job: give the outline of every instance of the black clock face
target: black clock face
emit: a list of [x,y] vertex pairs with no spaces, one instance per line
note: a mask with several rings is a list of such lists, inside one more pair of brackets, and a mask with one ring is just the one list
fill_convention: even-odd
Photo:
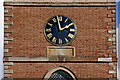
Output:
[[58,15],[51,17],[46,23],[44,28],[44,32],[45,36],[48,41],[49,42],[54,45],[66,45],[71,43],[74,39],[76,35],[77,30],[76,26],[72,20],[68,17],[61,15]]

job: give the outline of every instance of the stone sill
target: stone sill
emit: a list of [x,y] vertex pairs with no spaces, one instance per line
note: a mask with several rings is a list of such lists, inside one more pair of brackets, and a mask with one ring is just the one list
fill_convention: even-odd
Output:
[[43,7],[48,6],[77,6],[75,7],[79,6],[77,7],[82,6],[116,6],[116,4],[113,0],[113,2],[107,2],[103,0],[104,1],[90,1],[92,2],[86,1],[77,1],[79,2],[75,1],[77,2],[73,1],[75,2],[67,1],[69,2],[62,1],[64,2],[55,1],[57,2],[53,1],[55,2],[51,1],[46,2],[44,1],[35,1],[37,2],[33,1],[19,1],[21,2],[15,1],[6,1],[4,2],[4,6],[45,6]]
[[3,0],[6,2],[116,2],[116,0]]
[[94,57],[76,57],[62,56],[52,56],[50,57],[31,57],[33,58],[27,57],[4,57],[4,62],[8,61],[15,62],[117,62],[117,58],[108,57],[104,58],[100,57],[102,58]]

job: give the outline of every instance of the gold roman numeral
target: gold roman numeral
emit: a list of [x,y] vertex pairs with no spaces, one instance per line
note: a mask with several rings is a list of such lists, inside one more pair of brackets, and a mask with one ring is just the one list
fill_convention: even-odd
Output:
[[59,40],[59,44],[62,44],[62,40],[60,38]]
[[52,27],[53,25],[54,24],[48,23],[48,25]]
[[55,18],[51,19],[55,22],[53,23],[57,22]]
[[74,36],[74,35],[70,33],[69,32],[68,37],[73,38]]
[[70,29],[70,32],[75,32],[75,29]]
[[68,18],[64,21],[67,22]]
[[46,32],[51,32],[51,28],[47,29],[46,28]]
[[60,16],[58,17],[59,21],[62,21],[62,16]]
[[68,43],[67,37],[66,39],[65,37],[65,41]]
[[50,33],[46,36],[50,39],[52,37],[52,33]]
[[53,37],[52,42],[56,43],[56,39],[57,38]]

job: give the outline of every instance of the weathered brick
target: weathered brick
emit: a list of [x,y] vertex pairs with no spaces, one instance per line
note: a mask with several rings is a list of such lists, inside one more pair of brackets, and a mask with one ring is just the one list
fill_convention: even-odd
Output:
[[[56,67],[57,66],[62,65],[60,66],[64,66],[70,69],[75,74],[78,79],[81,78],[94,78],[95,75],[95,78],[108,78],[112,77],[112,76],[108,74],[108,70],[109,68],[108,63],[61,63],[57,62],[59,63],[26,63],[28,64],[24,63],[14,63],[14,65],[10,67],[12,68],[10,69],[14,69],[13,77],[15,78],[19,77],[20,78],[37,78],[35,77],[39,78],[43,78],[44,75],[50,70]],[[32,74],[33,73],[35,74]]]
[[116,7],[108,7],[108,10],[116,10]]
[[115,18],[116,16],[116,14],[108,14],[108,16],[107,14],[108,18]]
[[6,49],[8,49],[12,48],[12,45],[4,45],[5,50]]
[[5,21],[4,24],[7,25],[13,25],[13,22],[11,21]]
[[116,45],[109,45],[109,49],[115,49],[116,47]]
[[8,51],[8,49],[4,49],[4,52],[7,53]]
[[112,29],[113,30],[108,30],[108,33],[116,33],[116,30]]
[[12,41],[14,39],[11,37],[4,37],[4,41]]
[[112,22],[116,22],[116,18],[112,18]]
[[4,74],[12,74],[13,72],[13,70],[4,70]]
[[7,33],[13,33],[13,30],[11,29],[4,29],[4,32]]
[[111,26],[116,26],[116,22],[108,22],[108,24],[106,25]]
[[116,38],[115,37],[112,37],[108,38],[108,41],[116,41]]
[[4,6],[4,9],[13,9],[13,6]]
[[116,14],[116,10],[111,10],[112,15],[113,14]]
[[8,25],[4,25],[4,28],[7,29],[8,27]]
[[13,14],[11,13],[6,13],[5,12],[4,17],[13,17]]
[[4,53],[4,57],[11,57],[12,55],[12,53]]
[[4,62],[4,66],[12,66],[13,64],[13,62]]
[[109,70],[109,74],[113,74],[116,73],[116,70]]
[[113,53],[109,54],[109,57],[117,57],[117,54],[116,53]]
[[115,49],[113,49],[113,53],[116,53],[118,51]]

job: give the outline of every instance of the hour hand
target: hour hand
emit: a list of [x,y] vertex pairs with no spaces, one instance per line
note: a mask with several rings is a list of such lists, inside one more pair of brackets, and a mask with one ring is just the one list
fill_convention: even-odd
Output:
[[67,25],[63,28],[60,30],[64,30],[65,28],[69,28],[72,24],[73,26],[73,23],[71,23]]

